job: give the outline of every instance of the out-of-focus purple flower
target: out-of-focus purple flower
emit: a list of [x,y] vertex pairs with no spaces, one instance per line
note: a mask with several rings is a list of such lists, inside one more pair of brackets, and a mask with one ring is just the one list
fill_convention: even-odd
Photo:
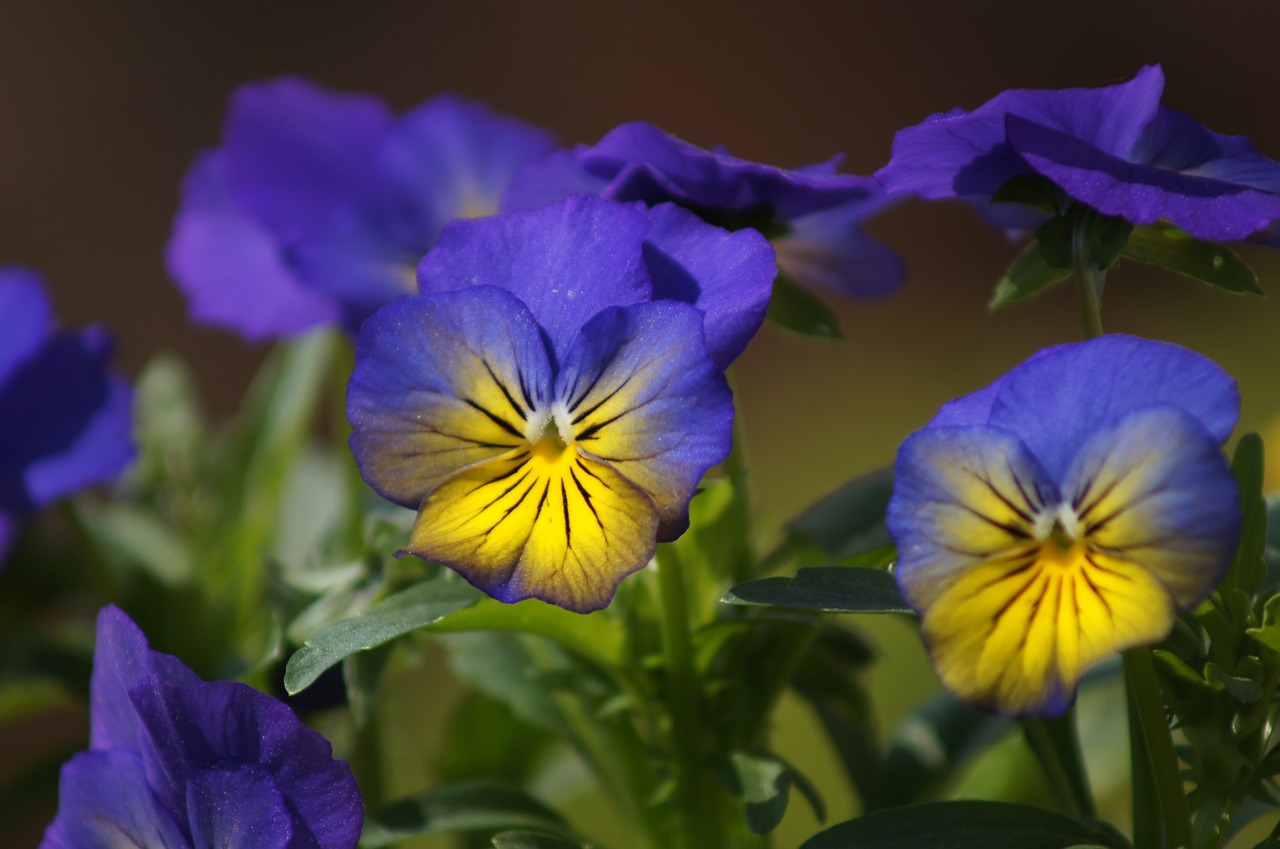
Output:
[[131,389],[125,381],[107,370],[112,345],[107,334],[98,326],[72,332],[54,333],[51,305],[39,276],[25,269],[0,269],[0,430],[0,564],[15,532],[18,519],[78,489],[113,479],[127,466],[136,452],[131,436]]
[[739,159],[720,149],[710,151],[687,143],[645,122],[623,124],[606,134],[597,144],[559,151],[528,164],[517,173],[501,202],[504,210],[533,208],[572,194],[591,193],[621,201],[639,201],[651,206],[671,202],[694,212],[707,221],[730,230],[753,226],[774,241],[780,269],[800,282],[848,295],[872,298],[892,290],[905,276],[905,267],[898,256],[863,233],[860,223],[883,206],[884,195],[875,179],[836,173],[837,160],[797,169],[784,169]]
[[1160,66],[1147,66],[1127,83],[1096,89],[1008,90],[971,112],[959,108],[897,132],[890,162],[875,175],[890,193],[912,193],[928,199],[960,197],[985,205],[1002,185],[1017,175],[1038,175],[1052,181],[1070,197],[1105,214],[1147,225],[1163,219],[1197,237],[1220,241],[1246,238],[1280,218],[1280,164],[1262,156],[1244,137],[1216,134],[1186,115],[1159,105],[1164,79]]
[[329,742],[301,723],[285,705],[239,682],[204,682],[176,658],[150,650],[142,632],[121,610],[109,606],[99,615],[91,693],[91,747],[62,767],[59,813],[46,832],[40,849],[117,849],[124,846],[146,849],[351,849],[358,842],[363,820],[359,791],[346,763],[332,758]]
[[414,292],[414,270],[448,219],[492,214],[515,169],[552,148],[550,134],[459,97],[441,96],[397,118],[379,99],[368,95],[332,93],[295,77],[243,86],[233,96],[220,147],[201,153],[187,174],[167,256],[170,271],[189,297],[195,321],[230,327],[251,340],[287,336],[322,324],[341,323],[353,332],[373,310],[396,296]]

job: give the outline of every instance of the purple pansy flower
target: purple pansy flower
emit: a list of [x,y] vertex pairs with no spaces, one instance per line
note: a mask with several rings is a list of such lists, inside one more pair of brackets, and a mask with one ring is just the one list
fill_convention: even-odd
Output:
[[652,206],[670,201],[730,230],[754,226],[774,240],[780,270],[801,282],[826,290],[858,297],[875,297],[892,291],[905,276],[905,266],[895,253],[866,236],[860,224],[883,206],[884,194],[874,179],[835,172],[838,159],[812,166],[789,170],[739,159],[722,150],[709,151],[687,143],[645,122],[623,124],[606,134],[597,144],[558,151],[520,169],[503,199],[504,210],[532,208],[577,193],[591,193],[621,201],[639,201]]
[[[985,205],[1011,177],[1036,174],[1051,181],[1070,197],[1105,214],[1143,225],[1166,220],[1196,237],[1217,241],[1242,239],[1263,230],[1280,217],[1280,164],[1260,155],[1245,138],[1214,133],[1186,115],[1159,105],[1164,79],[1160,66],[1147,66],[1128,82],[1098,89],[1008,90],[971,112],[958,108],[897,132],[890,162],[875,175],[890,193],[912,193],[928,199],[960,197]],[[991,209],[994,219],[1005,222],[1001,209]],[[1026,226],[1026,220],[1009,220],[1010,226]]]
[[175,657],[152,651],[140,629],[119,609],[107,606],[99,615],[91,691],[91,749],[73,757],[62,769],[58,815],[46,832],[40,849],[215,849],[352,849],[358,841],[364,817],[358,788],[346,763],[332,758],[329,742],[302,724],[285,705],[241,683],[203,681]]
[[0,410],[5,412],[0,424],[0,564],[16,532],[18,519],[78,489],[114,479],[134,457],[135,449],[131,436],[131,390],[125,381],[108,370],[112,342],[102,328],[92,327],[74,332],[54,333],[51,305],[38,274],[10,267],[0,270]]
[[762,322],[776,265],[769,244],[755,231],[726,232],[671,204],[647,208],[580,195],[531,211],[448,225],[419,270],[420,296],[397,299],[368,319],[360,334],[348,398],[353,450],[365,480],[387,499],[419,511],[407,552],[448,565],[493,597],[509,602],[535,597],[581,613],[607,606],[620,579],[648,563],[658,541],[677,538],[688,525],[688,504],[704,471],[725,458],[731,445],[732,397],[722,373]]
[[1114,335],[1043,350],[986,388],[947,404],[929,424],[908,438],[899,451],[886,523],[900,550],[895,575],[904,597],[921,616],[924,639],[943,684],[959,697],[1003,714],[1061,715],[1071,703],[1082,673],[1110,653],[1163,640],[1179,612],[1192,609],[1210,593],[1229,568],[1242,522],[1236,482],[1221,448],[1239,416],[1239,397],[1234,381],[1205,357],[1172,344]]
[[200,155],[187,174],[167,256],[170,271],[189,297],[194,320],[229,327],[254,340],[291,335],[321,324],[341,323],[354,332],[369,314],[393,297],[414,291],[414,269],[448,220],[495,213],[500,195],[518,166],[549,151],[554,141],[548,133],[460,98],[443,95],[397,118],[380,100],[368,95],[331,93],[301,79],[287,78],[243,87],[234,94],[220,147]]

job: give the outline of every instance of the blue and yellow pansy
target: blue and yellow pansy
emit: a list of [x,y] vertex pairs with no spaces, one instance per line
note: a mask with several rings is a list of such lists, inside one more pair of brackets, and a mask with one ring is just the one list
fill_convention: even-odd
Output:
[[942,683],[958,697],[1005,714],[1058,715],[1069,707],[1082,672],[1110,653],[1162,640],[1172,628],[1176,612],[1192,608],[1212,590],[1229,565],[1239,534],[1240,508],[1235,483],[1221,448],[1236,423],[1240,401],[1233,380],[1206,358],[1174,345],[1118,335],[1044,350],[987,388],[947,404],[928,425],[908,438],[899,452],[888,524],[901,552],[895,575],[906,600],[921,614],[923,635]]
[[420,295],[393,301],[368,320],[360,335],[348,399],[352,447],[365,479],[386,498],[419,511],[406,552],[448,565],[491,596],[509,602],[534,597],[583,613],[607,606],[620,579],[650,562],[657,541],[676,537],[686,529],[688,504],[703,473],[726,456],[731,445],[732,397],[722,372],[760,326],[775,271],[769,244],[754,231],[725,232],[674,206],[647,209],[584,195],[531,212],[452,223],[419,268]]

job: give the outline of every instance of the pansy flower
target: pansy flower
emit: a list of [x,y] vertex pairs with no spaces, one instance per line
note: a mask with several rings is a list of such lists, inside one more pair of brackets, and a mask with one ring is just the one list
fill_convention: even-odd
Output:
[[552,148],[551,134],[461,98],[443,95],[397,118],[380,99],[368,95],[332,93],[296,77],[243,86],[233,96],[220,147],[200,155],[187,174],[167,256],[170,272],[187,293],[195,321],[231,327],[252,340],[291,335],[318,325],[341,323],[353,331],[375,309],[396,296],[414,291],[414,270],[446,222],[454,218],[492,214],[515,169]]
[[988,387],[947,404],[928,425],[908,438],[899,452],[887,523],[901,554],[895,573],[904,597],[922,617],[923,636],[943,684],[958,697],[1002,713],[1057,715],[1069,707],[1082,672],[1111,653],[1164,639],[1177,612],[1192,609],[1213,589],[1229,565],[1239,533],[1240,509],[1235,482],[1221,448],[1236,423],[1240,401],[1233,381],[1210,360],[1178,346],[1119,335],[1044,350]]
[[892,291],[905,276],[905,267],[898,255],[865,234],[861,223],[883,207],[885,197],[875,179],[835,173],[839,158],[816,165],[790,170],[739,159],[722,150],[702,149],[641,121],[615,127],[594,145],[580,145],[531,162],[518,172],[503,200],[504,210],[531,208],[576,193],[591,193],[621,201],[639,201],[652,206],[670,201],[694,212],[709,222],[733,230],[753,226],[774,241],[779,269],[796,280],[827,291],[858,297],[876,297]]
[[[1219,241],[1238,240],[1259,232],[1280,217],[1280,164],[1262,156],[1244,137],[1216,134],[1186,115],[1159,105],[1165,79],[1159,66],[1147,66],[1128,82],[1097,89],[1007,90],[973,111],[958,109],[933,116],[896,134],[890,162],[875,175],[890,194],[911,193],[929,199],[960,197],[985,205],[1006,182],[1019,175],[1036,175],[1048,179],[1071,198],[1105,214],[1143,225],[1165,220],[1199,238]],[[999,207],[988,210],[995,219],[1013,226],[1026,226],[1026,220],[1008,219]]]
[[100,327],[55,334],[51,305],[40,278],[28,270],[0,269],[0,410],[5,411],[0,423],[0,565],[15,533],[20,518],[78,489],[111,480],[123,471],[136,453],[131,434],[131,391],[127,383],[109,370],[111,340]]
[[99,614],[91,689],[91,750],[76,755],[61,770],[59,813],[46,832],[39,849],[117,849],[124,846],[151,849],[354,849],[364,817],[359,792],[348,765],[332,758],[329,742],[301,723],[285,705],[245,685],[233,682],[204,682],[175,657],[152,651],[140,629],[119,609],[109,606]]
[[365,479],[382,495],[419,513],[405,552],[448,565],[493,597],[509,602],[535,597],[581,613],[607,606],[620,579],[649,562],[657,541],[673,539],[687,528],[689,502],[702,475],[730,451],[733,406],[722,369],[742,350],[763,319],[776,266],[769,244],[754,231],[727,233],[670,204],[649,209],[578,195],[537,210],[450,224],[419,269],[421,295],[394,300],[368,320],[360,333],[348,397],[353,450]]

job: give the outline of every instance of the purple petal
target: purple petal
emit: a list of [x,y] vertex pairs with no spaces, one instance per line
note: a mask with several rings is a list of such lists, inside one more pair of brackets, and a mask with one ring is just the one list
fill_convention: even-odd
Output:
[[932,116],[921,124],[898,131],[894,138],[891,161],[875,175],[890,193],[908,192],[930,199],[950,197],[989,197],[1009,178],[1028,171],[1026,164],[1006,145],[1005,116],[1015,115],[1063,132],[1114,156],[1126,156],[1156,113],[1164,79],[1159,66],[1146,66],[1128,83],[1097,89],[1037,90],[1011,90],[1002,93],[970,113],[962,109]]
[[115,751],[91,751],[77,754],[61,770],[58,815],[45,833],[39,849],[194,849],[171,812],[162,806],[149,787],[141,760],[134,753]]
[[649,210],[649,217],[653,224],[643,246],[644,258],[653,281],[653,298],[680,301],[694,305],[704,312],[704,329],[711,360],[723,370],[739,355],[762,324],[777,270],[774,253],[767,240],[753,229],[745,229],[732,233],[705,223],[695,215],[672,204],[664,204]]
[[0,571],[3,570],[9,550],[16,538],[18,529],[16,518],[0,510]]
[[1120,335],[1109,335],[1091,341],[1052,347],[1006,374],[992,407],[989,424],[1016,433],[1056,480],[1061,480],[1073,458],[1091,435],[1140,409],[1155,406],[1175,406],[1200,422],[1221,445],[1228,438],[1238,419],[1240,400],[1235,383],[1220,367],[1201,355],[1173,344]]
[[1280,193],[1280,164],[1262,155],[1242,136],[1231,136],[1215,133],[1185,114],[1162,107],[1156,117],[1148,126],[1127,158],[1133,162],[1255,188],[1274,193]]
[[218,151],[199,156],[184,180],[181,205],[166,252],[168,268],[188,296],[194,321],[233,328],[252,340],[298,333],[317,325],[337,322],[341,310],[328,296],[306,289],[286,262],[283,248],[275,236],[237,204],[228,190],[226,157]]
[[111,347],[105,333],[96,327],[56,337],[19,365],[0,389],[0,409],[24,412],[11,416],[0,428],[4,446],[0,448],[0,508],[18,512],[39,507],[80,488],[114,479],[133,458],[135,451],[131,436],[131,391],[127,384],[106,371]]
[[177,686],[194,686],[201,683],[201,679],[174,657],[150,650],[146,638],[134,622],[118,608],[110,604],[101,611],[98,618],[91,684],[91,731],[90,744],[92,749],[115,749],[140,752],[144,745],[139,721],[128,691],[152,675],[159,675]]
[[413,509],[442,478],[467,465],[502,454],[523,441],[531,411],[549,399],[552,380],[551,363],[537,323],[521,301],[505,289],[482,285],[457,291],[397,299],[366,321],[357,343],[356,364],[348,389],[348,416],[352,426],[351,446],[364,479],[384,497]]
[[863,299],[880,298],[896,290],[906,275],[906,265],[898,254],[869,236],[862,230],[861,222],[884,207],[882,197],[856,201],[793,219],[789,232],[773,241],[779,270],[798,282],[826,291]]
[[528,164],[517,172],[502,199],[500,206],[502,212],[538,208],[563,199],[575,194],[601,194],[609,184],[609,179],[590,173],[580,161],[579,150],[559,150]]
[[289,849],[293,832],[290,814],[275,782],[269,774],[257,767],[236,765],[229,768],[219,768],[197,774],[187,786],[187,810],[194,849],[221,849],[228,846],[237,849]]
[[1150,224],[1164,218],[1193,235],[1209,240],[1235,240],[1262,229],[1280,216],[1280,196],[1224,181],[1125,161],[1068,134],[1010,115],[1007,119],[1008,142],[1034,170],[1053,181],[1074,198],[1106,214],[1118,216],[1137,224]]
[[0,316],[3,323],[3,331],[0,335],[0,387],[6,382],[9,376],[23,360],[32,355],[52,329],[53,321],[51,306],[39,274],[20,268],[0,268]]
[[641,259],[641,245],[651,225],[643,212],[597,197],[577,196],[544,208],[483,219],[456,221],[445,227],[436,246],[417,269],[420,288],[425,295],[479,285],[489,285],[507,289],[524,302],[550,340],[558,358],[584,323],[605,307],[648,301],[651,291],[650,278]]
[[665,300],[604,311],[585,325],[567,354],[555,388],[556,396],[572,416],[575,445],[610,465],[651,497],[660,514],[659,540],[671,540],[688,528],[688,503],[704,472],[727,456],[732,443],[733,399],[721,371],[707,357],[700,312],[686,305]]
[[375,183],[375,151],[389,128],[393,116],[378,98],[361,94],[335,94],[299,78],[286,78],[242,87],[234,94],[225,127],[223,148],[228,184],[236,201],[277,239],[292,240],[319,214],[337,204],[359,197]]

